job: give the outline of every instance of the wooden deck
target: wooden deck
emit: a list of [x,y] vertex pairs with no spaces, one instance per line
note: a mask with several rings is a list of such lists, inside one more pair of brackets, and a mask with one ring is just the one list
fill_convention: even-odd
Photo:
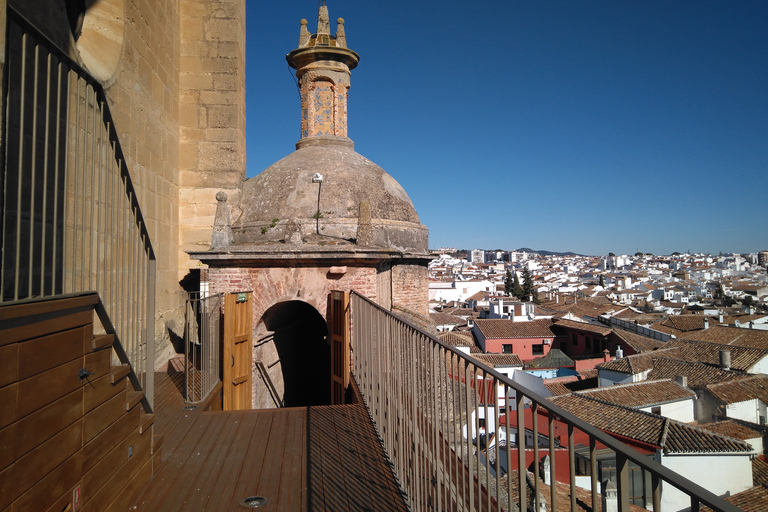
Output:
[[162,454],[163,466],[129,510],[162,511],[246,511],[239,501],[250,496],[262,496],[270,500],[258,510],[407,511],[366,410],[361,404],[229,412],[208,412],[184,410],[179,384],[174,382],[175,374],[156,374],[155,434],[163,435]]

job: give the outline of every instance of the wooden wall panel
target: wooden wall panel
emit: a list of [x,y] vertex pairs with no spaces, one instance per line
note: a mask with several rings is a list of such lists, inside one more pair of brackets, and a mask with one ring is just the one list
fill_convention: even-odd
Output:
[[18,380],[18,344],[9,345],[0,347],[0,387],[2,387],[12,383]]
[[126,399],[124,389],[123,392],[110,399],[84,416],[83,442],[87,443],[113,423],[121,418],[125,413],[125,401]]
[[23,418],[16,423],[18,427],[15,440],[15,459],[20,458],[35,447],[45,442],[54,435],[73,423],[82,418],[82,401],[83,389],[79,389]]
[[[80,452],[82,445],[82,421],[78,421],[62,431],[24,456],[16,460],[13,483],[15,497],[17,497],[33,486],[39,479],[41,475],[47,475],[67,459]],[[58,498],[57,494],[54,498]]]
[[78,370],[83,367],[83,359],[78,359],[25,380],[18,383],[18,408],[17,417],[21,418],[58,399],[74,391],[81,389],[82,385],[78,377]]
[[92,440],[86,444],[83,449],[83,456],[84,460],[83,467],[86,472],[97,464],[100,459],[110,452],[113,447],[132,432],[139,424],[140,418],[140,408],[138,407],[129,411],[118,420],[100,433]]
[[[0,306],[0,511],[13,512],[30,510],[56,512],[71,510],[73,490],[80,486],[82,510],[104,511],[110,506],[124,509],[136,496],[155,470],[152,457],[152,428],[140,435],[142,407],[136,404],[127,411],[127,379],[111,384],[117,374],[112,373],[112,346],[99,343],[99,351],[93,348],[93,311],[83,303],[94,304],[96,296],[55,301],[50,304],[27,304],[21,306]],[[93,375],[81,381],[79,373],[80,368],[87,368]],[[76,308],[69,312],[59,302]],[[14,317],[10,310],[23,316]]]
[[18,355],[18,379],[22,380],[56,367],[83,356],[84,327],[73,329],[33,339],[19,344]]
[[17,415],[17,402],[18,386],[16,383],[0,388],[0,428],[3,428],[16,421]]

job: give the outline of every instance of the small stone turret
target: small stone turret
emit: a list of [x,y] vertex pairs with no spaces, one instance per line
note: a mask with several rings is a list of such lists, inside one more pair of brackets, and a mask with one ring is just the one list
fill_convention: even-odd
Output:
[[347,99],[350,86],[350,71],[356,67],[360,59],[358,54],[347,48],[344,20],[340,17],[337,21],[337,33],[335,37],[331,35],[328,8],[324,4],[319,8],[317,33],[309,34],[306,18],[301,20],[299,47],[288,54],[286,58],[290,66],[295,69],[300,88],[302,110],[301,117],[301,140],[296,144],[297,149],[310,144],[340,144],[352,147],[352,141],[347,138]]

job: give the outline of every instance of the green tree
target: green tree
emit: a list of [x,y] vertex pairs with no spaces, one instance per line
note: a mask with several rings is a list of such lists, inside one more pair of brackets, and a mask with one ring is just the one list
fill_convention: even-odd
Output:
[[600,275],[599,282],[599,286],[604,287],[605,287],[605,283],[604,276],[602,275]]
[[517,272],[515,272],[513,282],[512,295],[520,299],[524,298],[523,297],[523,289],[521,285],[518,277]]
[[743,305],[748,306],[752,305],[752,304],[754,300],[752,296],[750,295],[746,295],[742,301]]
[[513,294],[513,279],[511,271],[507,268],[504,282],[505,292],[508,296]]
[[532,277],[528,268],[524,268],[522,273],[523,277],[522,291],[522,295],[521,300],[527,300],[533,293],[533,282]]
[[617,256],[612,252],[609,252],[608,255],[609,257],[613,257]]

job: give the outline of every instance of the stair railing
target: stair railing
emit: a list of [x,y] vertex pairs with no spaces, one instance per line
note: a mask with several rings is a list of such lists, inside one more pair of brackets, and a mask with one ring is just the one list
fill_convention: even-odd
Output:
[[3,126],[3,157],[0,169],[0,230],[0,303],[39,297],[50,297],[85,291],[97,291],[103,306],[99,315],[105,330],[115,336],[116,353],[123,364],[131,364],[133,384],[139,383],[145,394],[146,406],[151,409],[153,403],[155,294],[156,259],[104,91],[100,83],[9,6],[8,11],[4,94],[6,108]]

